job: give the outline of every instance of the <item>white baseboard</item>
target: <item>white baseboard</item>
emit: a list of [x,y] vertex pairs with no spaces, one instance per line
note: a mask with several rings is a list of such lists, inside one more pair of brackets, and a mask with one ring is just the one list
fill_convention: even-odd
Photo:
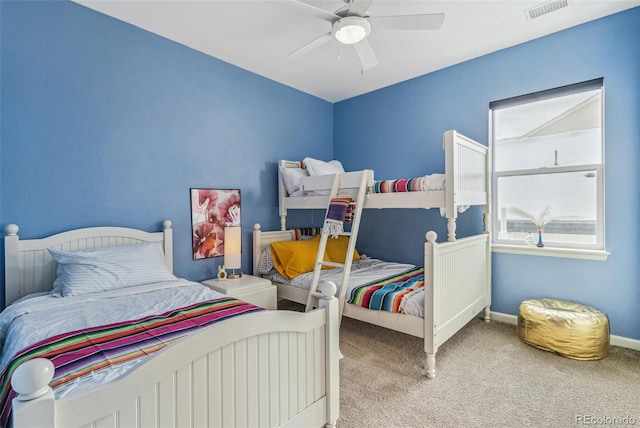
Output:
[[[640,340],[613,335],[610,335],[610,344],[614,346],[618,346],[627,348],[635,350],[640,350]],[[497,321],[515,325],[517,325],[517,316],[496,312],[491,311],[491,319]]]

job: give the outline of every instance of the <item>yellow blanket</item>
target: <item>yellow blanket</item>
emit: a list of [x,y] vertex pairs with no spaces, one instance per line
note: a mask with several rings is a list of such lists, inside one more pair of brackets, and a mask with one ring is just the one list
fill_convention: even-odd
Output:
[[[316,236],[311,239],[298,241],[286,241],[276,242],[271,244],[271,252],[274,266],[279,273],[287,279],[292,279],[300,274],[313,271],[320,241],[320,236]],[[340,236],[336,239],[328,238],[323,260],[332,262],[343,263],[346,261],[347,250],[349,239],[344,236]],[[359,260],[360,257],[356,249],[353,256],[353,261]],[[327,266],[322,266],[324,270],[332,267]]]

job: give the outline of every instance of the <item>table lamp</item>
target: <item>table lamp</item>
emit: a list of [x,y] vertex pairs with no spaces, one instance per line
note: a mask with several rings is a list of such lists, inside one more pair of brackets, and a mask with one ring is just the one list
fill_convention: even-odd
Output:
[[235,269],[241,268],[241,226],[226,226],[224,230],[224,263],[226,268],[232,270],[232,273],[227,274],[227,279],[237,279],[241,277],[242,273],[235,273]]

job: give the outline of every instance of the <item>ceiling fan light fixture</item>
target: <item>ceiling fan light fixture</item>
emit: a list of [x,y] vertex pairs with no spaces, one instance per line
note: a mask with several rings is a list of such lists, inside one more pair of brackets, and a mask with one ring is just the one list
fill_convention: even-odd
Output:
[[365,18],[352,16],[348,17],[342,18],[334,23],[332,29],[332,34],[335,39],[341,43],[351,45],[359,42],[366,38],[370,32],[371,28],[369,22]]

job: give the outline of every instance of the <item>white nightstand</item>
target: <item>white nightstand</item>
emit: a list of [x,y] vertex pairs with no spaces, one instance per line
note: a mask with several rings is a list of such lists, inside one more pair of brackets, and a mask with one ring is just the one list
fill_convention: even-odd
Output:
[[223,280],[213,279],[203,281],[202,284],[214,290],[224,294],[264,308],[273,310],[277,309],[277,289],[270,281],[266,279],[245,274],[240,278]]

